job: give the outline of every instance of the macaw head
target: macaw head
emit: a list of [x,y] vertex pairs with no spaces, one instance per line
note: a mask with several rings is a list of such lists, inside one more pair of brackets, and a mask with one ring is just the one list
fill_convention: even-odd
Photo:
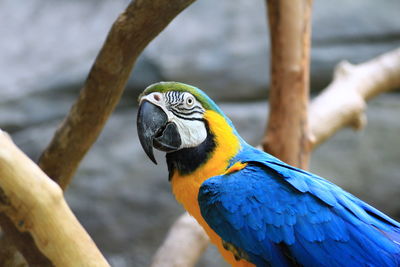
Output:
[[[227,132],[236,132],[231,122],[211,99],[202,91],[195,87],[181,83],[175,82],[161,82],[149,86],[144,91],[139,98],[139,108],[137,118],[137,126],[139,139],[144,150],[151,160],[156,163],[153,152],[153,148],[166,152],[168,161],[168,155],[175,155],[183,158],[188,156],[185,152],[191,152],[191,156],[205,158],[214,148],[216,144],[216,131]],[[224,126],[216,126],[217,130],[210,129],[210,125],[217,121],[223,121]]]

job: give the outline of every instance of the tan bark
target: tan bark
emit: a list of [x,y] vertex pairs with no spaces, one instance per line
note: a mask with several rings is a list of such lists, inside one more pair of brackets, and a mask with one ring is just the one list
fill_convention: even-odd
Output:
[[[365,106],[364,101],[368,100],[380,93],[396,89],[400,89],[400,48],[358,65],[349,65],[349,63],[340,63],[336,69],[334,75],[334,79],[330,85],[318,96],[311,102],[309,114],[310,129],[313,145],[311,149],[315,148],[319,144],[325,141],[336,132],[346,126],[352,126],[358,129],[365,123],[365,119],[359,119],[363,117]],[[175,264],[188,254],[192,255],[196,253],[199,259],[208,240],[199,238],[198,235],[200,226],[194,221],[189,225],[187,225],[184,234],[177,232],[173,234],[169,234],[164,242],[160,247],[157,254],[158,262],[165,260],[163,265],[153,265],[153,267],[161,266],[165,267],[180,266]],[[171,244],[181,244],[192,243],[197,245],[191,247],[172,245]],[[180,256],[172,259],[168,256],[172,254]],[[172,228],[178,230],[176,221]],[[193,228],[189,232],[188,228]]]
[[311,27],[311,0],[269,0],[267,1],[271,46],[271,80],[269,98],[270,110],[268,124],[263,142],[262,141],[264,150],[277,157],[289,164],[303,168],[308,168],[309,157],[310,153],[308,124],[307,120],[309,89],[309,63]]
[[45,174],[42,170],[17,148],[8,136],[0,131],[0,210],[9,217],[20,232],[29,232],[33,238],[40,251],[56,266],[109,266],[107,262],[89,236],[77,220],[63,198],[63,194],[61,188]]
[[[108,118],[118,102],[121,96],[134,64],[137,58],[149,42],[157,36],[173,19],[177,15],[195,0],[172,0],[168,1],[158,0],[135,0],[130,3],[126,9],[117,19],[113,25],[101,50],[95,61],[77,100],[55,134],[51,142],[42,155],[39,161],[39,165],[45,173],[59,184],[62,189],[66,188],[85,154],[96,140],[104,126]],[[31,236],[27,233],[21,234],[6,215],[0,214],[0,224],[7,237],[14,243],[31,265],[44,267],[52,265],[37,249]]]

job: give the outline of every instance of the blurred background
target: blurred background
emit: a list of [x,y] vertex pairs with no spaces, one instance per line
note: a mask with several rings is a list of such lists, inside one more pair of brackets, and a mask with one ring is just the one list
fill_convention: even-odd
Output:
[[[107,124],[101,136],[85,158],[66,194],[66,198],[76,215],[113,266],[147,266],[171,225],[183,210],[172,197],[163,154],[157,154],[159,166],[152,165],[140,147],[136,132],[136,100],[139,93],[149,84],[163,80],[172,80],[186,82],[201,88],[217,101],[232,120],[244,138],[253,145],[259,144],[265,128],[268,108],[266,100],[269,81],[269,49],[264,0],[233,0],[227,1],[199,0],[180,15],[146,49],[138,61],[121,102]],[[19,147],[35,161],[51,139],[55,130],[75,100],[112,23],[130,1],[123,0],[1,0],[0,9],[0,127],[9,132]],[[317,149],[312,158],[311,170],[341,186],[394,217],[400,220],[400,94],[392,93],[377,97],[368,104],[368,126],[359,133],[345,129]],[[400,46],[400,0],[377,1],[373,0],[315,0],[313,12],[311,87],[315,95],[331,81],[334,66],[345,58],[352,63],[359,63]],[[197,266],[226,266],[214,248],[210,247]]]

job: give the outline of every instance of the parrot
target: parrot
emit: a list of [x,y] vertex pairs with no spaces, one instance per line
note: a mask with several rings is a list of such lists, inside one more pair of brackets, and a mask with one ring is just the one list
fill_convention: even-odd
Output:
[[230,265],[239,267],[254,266],[400,266],[400,223],[365,202],[325,179],[310,172],[288,165],[277,158],[250,145],[240,136],[231,121],[207,94],[196,87],[182,83],[172,81],[155,83],[147,87],[139,97],[139,104],[137,116],[137,130],[140,143],[147,156],[157,165],[153,148],[166,153],[166,160],[172,191],[176,199],[197,222],[202,226],[212,242]]

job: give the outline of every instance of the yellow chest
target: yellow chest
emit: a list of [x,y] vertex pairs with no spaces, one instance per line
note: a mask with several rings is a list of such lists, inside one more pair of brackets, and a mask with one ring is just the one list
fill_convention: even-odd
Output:
[[173,194],[174,194],[178,202],[181,203],[188,212],[197,219],[201,217],[197,198],[198,196],[199,189],[203,182],[209,178],[224,173],[228,165],[228,162],[224,162],[213,166],[205,166],[191,174],[184,176],[177,174],[173,176],[171,181]]
[[216,147],[206,162],[196,170],[190,174],[186,175],[181,175],[177,172],[174,173],[171,180],[172,190],[178,202],[180,202],[184,207],[198,222],[204,229],[210,238],[211,242],[215,244],[225,259],[233,266],[243,267],[246,266],[255,266],[244,260],[236,261],[234,258],[232,253],[223,248],[221,238],[210,228],[201,215],[201,214],[198,202],[198,195],[199,189],[203,182],[209,178],[215,176],[225,173],[228,167],[230,159],[240,151],[240,143],[237,137],[233,132],[232,129],[225,119],[217,113],[212,111],[208,111],[203,115],[209,124],[210,130],[215,136]]

